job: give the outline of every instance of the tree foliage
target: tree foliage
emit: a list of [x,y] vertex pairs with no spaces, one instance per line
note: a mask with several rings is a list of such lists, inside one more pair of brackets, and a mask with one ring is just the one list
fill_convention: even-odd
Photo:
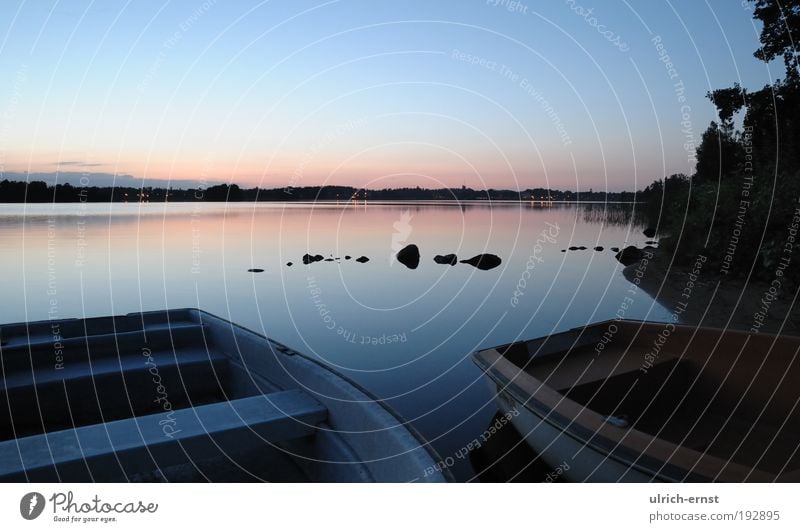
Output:
[[[783,57],[787,77],[756,90],[745,89],[737,83],[730,87],[711,91],[707,95],[717,109],[719,121],[713,121],[703,134],[696,153],[696,173],[682,186],[664,187],[659,180],[648,188],[648,211],[663,233],[669,234],[664,247],[676,251],[676,259],[691,262],[697,254],[704,254],[725,273],[760,276],[765,279],[775,278],[776,254],[792,246],[789,235],[800,199],[800,77],[798,71],[800,56],[794,44],[800,36],[800,0],[752,0],[754,17],[764,24],[760,37],[761,46],[755,53],[756,58],[769,62]],[[800,281],[800,254],[794,257],[790,277]],[[742,112],[740,128],[735,125]],[[654,203],[661,205],[656,214]]]

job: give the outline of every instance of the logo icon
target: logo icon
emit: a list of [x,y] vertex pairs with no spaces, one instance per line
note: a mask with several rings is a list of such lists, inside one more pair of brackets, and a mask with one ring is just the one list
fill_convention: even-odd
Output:
[[20,512],[23,518],[27,520],[33,520],[40,516],[44,509],[45,505],[45,500],[43,494],[36,492],[30,492],[22,497],[20,504]]
[[399,219],[392,224],[395,231],[392,235],[391,249],[392,253],[390,257],[390,264],[393,265],[396,259],[396,253],[400,251],[412,232],[413,228],[410,222],[413,217],[409,210],[404,210]]

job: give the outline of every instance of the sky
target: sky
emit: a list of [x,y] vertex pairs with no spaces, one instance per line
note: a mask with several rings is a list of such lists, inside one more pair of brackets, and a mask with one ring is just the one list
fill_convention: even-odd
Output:
[[694,147],[716,112],[705,93],[737,83],[757,89],[782,76],[782,64],[764,64],[753,57],[760,30],[749,3],[735,0],[548,1],[476,0],[316,0],[228,1],[216,0],[98,0],[40,1],[2,0],[0,12],[0,168],[5,177],[32,174],[61,182],[105,184],[111,175],[190,186],[232,181],[242,186],[280,187],[330,184],[383,188],[400,186],[586,190],[635,191],[668,174],[694,172]]

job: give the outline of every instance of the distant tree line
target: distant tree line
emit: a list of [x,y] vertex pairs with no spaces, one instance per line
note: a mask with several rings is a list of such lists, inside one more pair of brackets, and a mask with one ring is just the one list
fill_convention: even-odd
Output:
[[447,189],[403,188],[372,190],[343,186],[316,186],[266,189],[256,188],[241,188],[235,184],[225,184],[201,188],[186,189],[142,187],[77,187],[70,184],[49,185],[42,181],[26,182],[2,180],[0,184],[0,203],[131,202],[183,202],[206,201],[210,202],[297,201],[335,201],[368,200],[381,201],[467,200],[564,201],[635,201],[636,195],[631,192],[609,192],[601,191],[573,192],[538,188],[521,191],[492,189],[484,190],[475,190],[468,188]]
[[800,253],[795,254],[796,215],[800,198],[800,55],[795,45],[800,37],[800,0],[752,0],[754,18],[763,22],[759,48],[753,55],[766,62],[782,57],[786,68],[786,77],[755,91],[746,90],[738,84],[709,92],[707,96],[717,108],[719,120],[712,122],[702,136],[696,151],[696,172],[693,176],[675,175],[655,182],[643,191],[648,217],[665,237],[660,247],[673,251],[678,262],[690,263],[700,254],[707,256],[711,267],[724,274],[749,275],[766,280],[784,277],[796,282],[800,280]]

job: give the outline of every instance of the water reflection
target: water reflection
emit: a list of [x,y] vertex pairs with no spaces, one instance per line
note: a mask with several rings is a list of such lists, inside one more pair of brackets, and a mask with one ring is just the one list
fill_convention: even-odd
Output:
[[643,227],[646,222],[643,209],[641,205],[630,203],[612,203],[599,202],[582,204],[580,209],[584,222],[610,225]]
[[[0,250],[5,271],[0,283],[4,304],[0,308],[0,322],[115,314],[172,307],[199,307],[277,339],[344,372],[393,405],[427,437],[444,457],[451,454],[483,432],[496,411],[479,369],[470,361],[470,353],[480,348],[538,336],[614,316],[629,287],[611,251],[590,251],[595,246],[644,245],[645,238],[636,222],[610,223],[597,217],[610,209],[594,205],[464,204],[257,204],[152,204],[0,206]],[[434,255],[452,253],[464,259],[487,252],[503,259],[499,266],[486,272],[465,264],[436,264]],[[668,313],[642,292],[638,292],[627,317],[667,320]],[[413,271],[394,260],[397,246],[418,245],[421,261]],[[452,469],[462,480],[474,475],[469,460],[460,460]],[[352,259],[301,264],[304,253]],[[587,246],[587,251],[559,252],[572,244]],[[541,242],[541,232],[553,226],[552,241]],[[397,221],[408,225],[398,238]]]

